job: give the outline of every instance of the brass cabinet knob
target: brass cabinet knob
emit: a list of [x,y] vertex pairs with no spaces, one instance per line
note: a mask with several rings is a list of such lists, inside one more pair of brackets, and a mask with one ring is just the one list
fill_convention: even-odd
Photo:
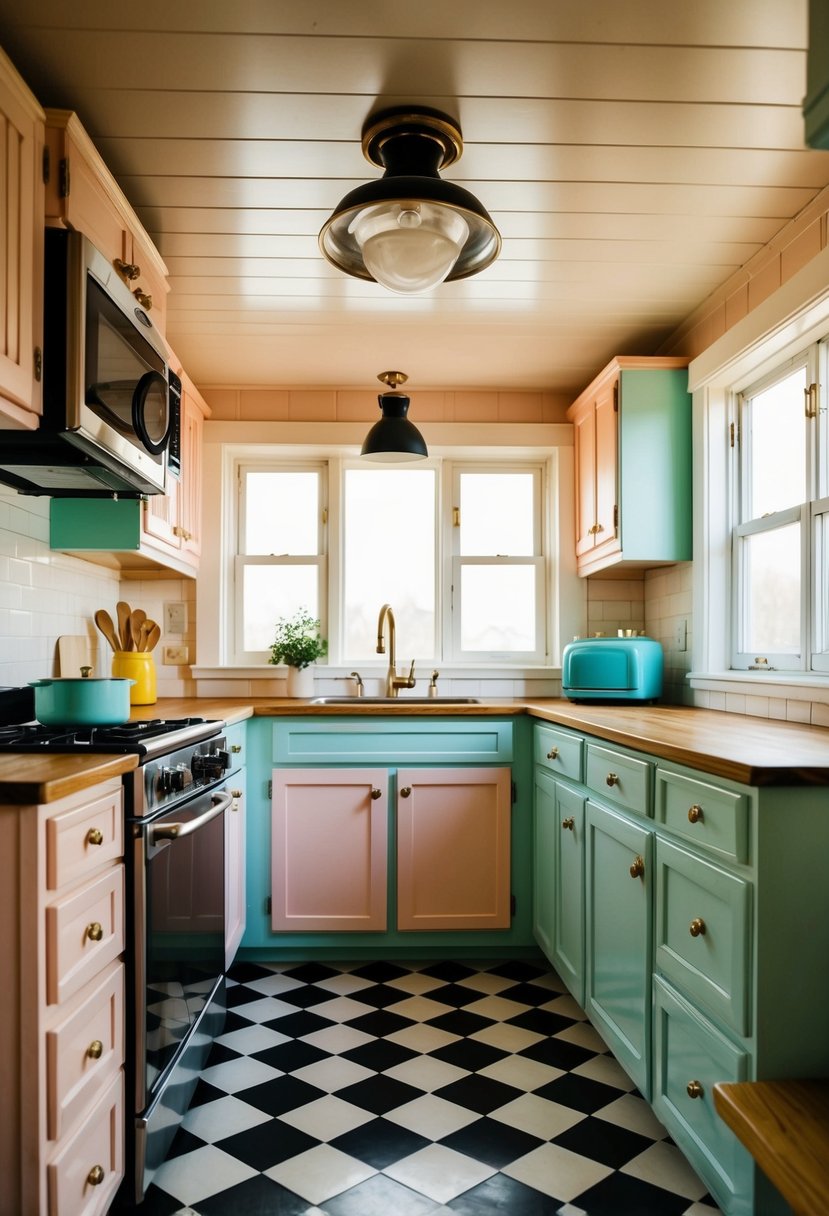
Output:
[[371,793],[371,799],[375,800],[379,799],[382,795],[382,791],[378,788],[372,788]]
[[614,785],[618,785],[620,780],[617,774],[611,772],[607,774],[606,783],[609,787],[613,787]]
[[115,259],[113,263],[114,267],[123,278],[129,281],[133,281],[140,277],[140,268],[138,265],[126,262],[121,259]]
[[693,1080],[688,1083],[686,1088],[688,1096],[692,1099],[697,1099],[702,1097],[704,1093],[703,1085],[697,1080]]
[[233,754],[239,754],[242,750],[242,746],[237,744],[232,744],[230,749]]
[[99,1164],[97,1164],[91,1168],[87,1176],[87,1182],[93,1186],[98,1186],[104,1181],[105,1175],[104,1168]]
[[231,794],[232,798],[237,799],[241,798],[243,795],[243,791],[238,789],[233,789],[235,790],[231,790]]
[[400,791],[400,796],[403,798],[408,798],[411,794],[411,787],[403,787]]
[[152,307],[153,300],[151,296],[143,292],[140,288],[133,289],[133,294],[138,303],[146,310],[149,311]]
[[103,930],[102,925],[98,922],[91,922],[86,928],[85,935],[89,940],[97,942],[103,938]]
[[640,878],[644,876],[645,868],[644,860],[641,855],[637,855],[630,867],[629,873],[632,878]]
[[694,918],[689,926],[689,930],[692,937],[697,937],[706,934],[706,926],[704,920],[701,918]]
[[566,817],[562,822],[562,828],[566,830],[574,831],[575,825],[575,821],[574,817]]
[[552,747],[550,751],[547,752],[547,759],[554,760],[558,758],[559,754],[559,749],[556,747]]
[[103,832],[98,828],[91,828],[88,832],[86,838],[86,843],[90,845],[97,846],[102,845],[104,839]]
[[688,809],[688,818],[691,823],[697,823],[702,821],[704,817],[702,806],[695,804]]
[[103,1042],[97,1039],[92,1041],[87,1049],[86,1055],[91,1059],[95,1060],[100,1059],[103,1053]]

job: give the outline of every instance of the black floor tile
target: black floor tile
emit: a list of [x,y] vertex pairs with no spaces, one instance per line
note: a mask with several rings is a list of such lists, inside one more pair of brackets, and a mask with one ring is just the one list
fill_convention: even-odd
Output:
[[383,1072],[407,1060],[415,1058],[419,1053],[411,1050],[398,1043],[385,1039],[375,1039],[340,1054],[342,1058],[377,1072]]
[[536,1095],[559,1104],[590,1114],[620,1098],[620,1091],[616,1088],[573,1073],[568,1073],[535,1090]]
[[123,1192],[123,1187],[110,1209],[112,1216],[124,1214],[124,1216],[134,1216],[140,1212],[140,1216],[173,1216],[181,1210],[182,1203],[155,1185],[151,1185],[148,1189],[140,1207],[136,1208],[128,1197]]
[[498,991],[498,997],[535,1007],[546,1004],[551,1001],[556,999],[560,994],[533,982],[522,982]]
[[205,1142],[185,1129],[180,1127],[175,1136],[166,1156],[166,1160],[170,1160],[196,1150],[200,1148],[204,1147]]
[[441,1139],[441,1145],[449,1148],[499,1169],[539,1147],[544,1141],[532,1135],[494,1120],[485,1117]]
[[210,1049],[208,1059],[205,1067],[212,1067],[216,1065],[240,1059],[243,1053],[234,1050],[220,1043],[214,1042]]
[[548,969],[544,966],[528,960],[509,960],[489,966],[486,970],[490,973],[514,980],[516,983],[528,981],[548,973]]
[[241,1091],[236,1096],[241,1100],[272,1116],[280,1115],[325,1096],[324,1091],[289,1075],[273,1079]]
[[375,983],[385,983],[392,979],[399,978],[410,973],[408,968],[387,961],[371,961],[352,970],[351,974]]
[[379,1009],[395,1004],[408,998],[410,994],[400,989],[380,982],[351,994],[352,999]]
[[316,1146],[320,1141],[280,1120],[275,1118],[215,1142],[217,1147],[261,1173],[292,1157],[300,1154]]
[[478,1071],[503,1058],[507,1053],[493,1046],[474,1039],[463,1038],[442,1046],[429,1053],[434,1058],[472,1072]]
[[245,1004],[249,1004],[263,999],[263,994],[243,984],[238,984],[226,990],[227,1009],[240,1010]]
[[313,1045],[302,1040],[291,1040],[252,1054],[251,1058],[262,1062],[285,1073],[290,1073],[329,1057],[327,1053]]
[[197,1083],[196,1088],[190,1102],[191,1109],[203,1104],[221,1099],[226,1097],[226,1093],[201,1079]]
[[487,1114],[522,1096],[523,1091],[514,1087],[478,1074],[471,1074],[433,1092],[435,1096],[481,1114]]
[[303,1010],[298,1012],[277,1017],[262,1024],[267,1027],[294,1038],[300,1038],[335,1024],[331,1020],[309,1011]]
[[251,1024],[249,1019],[243,1018],[231,1009],[228,1009],[225,1017],[225,1021],[223,1031],[223,1035],[242,1029],[248,1029]]
[[337,968],[316,962],[305,962],[285,969],[283,973],[290,978],[311,984],[317,983],[322,980],[333,978],[341,973]]
[[378,1115],[384,1114],[418,1098],[423,1096],[423,1091],[393,1078],[378,1074],[337,1091],[337,1097],[358,1107]]
[[301,1008],[307,1008],[335,998],[337,994],[312,984],[304,984],[295,988],[279,993],[277,999],[291,1005]]
[[200,1216],[304,1216],[311,1205],[305,1200],[263,1175],[260,1174],[197,1203],[196,1210]]
[[380,1170],[428,1146],[432,1142],[424,1137],[382,1118],[377,1118],[331,1141],[331,1146]]
[[588,1117],[554,1138],[553,1143],[570,1151],[616,1169],[625,1164],[653,1145],[653,1140],[600,1118]]
[[570,1070],[577,1067],[593,1057],[594,1053],[589,1050],[563,1040],[554,1038],[544,1038],[518,1052],[517,1054],[563,1070]]
[[447,1204],[448,1208],[459,1216],[558,1216],[562,1203],[503,1174],[497,1174]]
[[388,1036],[413,1024],[412,1019],[384,1010],[377,1010],[348,1020],[346,1024],[355,1029],[380,1038]]
[[427,966],[421,969],[421,973],[430,977],[442,980],[447,983],[455,983],[459,980],[476,974],[476,969],[464,964],[452,961],[441,961]]
[[574,1206],[584,1209],[591,1216],[681,1216],[691,1204],[688,1199],[625,1174],[615,1172],[571,1201]]
[[377,1175],[326,1201],[324,1205],[325,1216],[427,1216],[441,1207],[434,1201],[383,1175]]
[[[552,1036],[573,1025],[572,1019],[556,1013],[538,1008],[532,1008],[508,1019],[506,1023],[547,1036]],[[588,1056],[596,1054],[589,1050]]]
[[255,963],[243,961],[234,963],[228,974],[228,978],[239,984],[249,983],[256,980],[272,976],[274,972],[268,968]]
[[494,1020],[458,1009],[428,1020],[426,1024],[459,1036],[468,1036],[493,1024]]
[[448,983],[429,991],[424,995],[429,999],[457,1008],[461,1008],[485,997],[487,994],[456,983]]

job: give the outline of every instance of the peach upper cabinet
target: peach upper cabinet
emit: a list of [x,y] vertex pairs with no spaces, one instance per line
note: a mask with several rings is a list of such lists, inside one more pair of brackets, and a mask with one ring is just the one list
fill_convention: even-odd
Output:
[[43,173],[44,113],[1,49],[0,52],[0,427],[36,430],[41,412],[43,232],[39,217],[43,214]]
[[576,500],[576,552],[578,573],[585,576],[615,565],[642,569],[691,559],[692,553],[691,486],[691,399],[687,389],[687,359],[617,357],[596,377],[567,411],[574,428]]

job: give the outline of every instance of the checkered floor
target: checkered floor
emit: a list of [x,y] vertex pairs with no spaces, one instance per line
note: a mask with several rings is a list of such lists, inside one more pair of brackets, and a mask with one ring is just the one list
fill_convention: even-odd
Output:
[[181,1129],[144,1202],[142,1216],[515,1216],[715,1216],[719,1210],[555,974],[527,961],[499,963],[238,965],[232,970],[226,1031],[215,1045]]

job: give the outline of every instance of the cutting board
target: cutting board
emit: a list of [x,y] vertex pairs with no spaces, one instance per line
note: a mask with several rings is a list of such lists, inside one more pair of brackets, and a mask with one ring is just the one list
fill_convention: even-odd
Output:
[[59,675],[63,677],[81,677],[81,666],[92,666],[91,649],[91,641],[86,635],[63,635],[58,638],[58,653]]

